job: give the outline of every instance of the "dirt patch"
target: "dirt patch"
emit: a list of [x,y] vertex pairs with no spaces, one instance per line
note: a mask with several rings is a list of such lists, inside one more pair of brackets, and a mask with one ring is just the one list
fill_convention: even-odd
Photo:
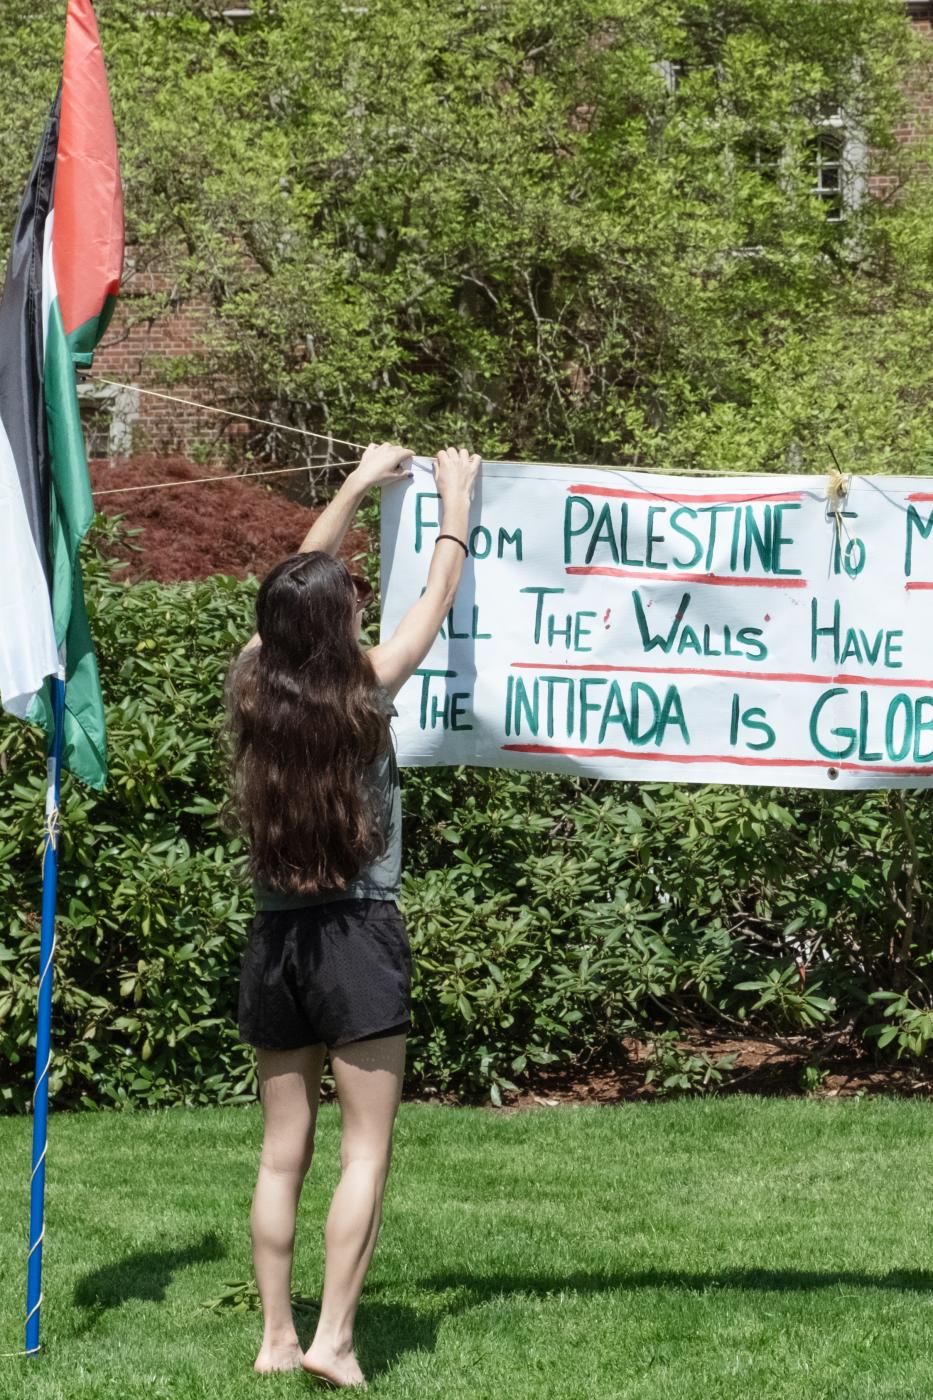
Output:
[[[710,1032],[684,1038],[680,1043],[684,1049],[716,1059],[729,1053],[737,1056],[734,1066],[717,1092],[722,1096],[745,1094],[773,1096],[846,1097],[877,1093],[929,1096],[933,1090],[927,1071],[914,1067],[880,1066],[855,1043],[837,1042],[821,1043],[805,1037],[743,1038],[726,1037]],[[659,1097],[653,1085],[644,1083],[648,1060],[646,1045],[634,1041],[625,1043],[625,1060],[614,1065],[604,1065],[583,1076],[578,1070],[541,1071],[520,1092],[503,1094],[503,1108],[513,1110],[566,1103],[612,1103],[648,1101]]]
[[[716,1093],[721,1097],[743,1094],[790,1097],[839,1098],[881,1094],[933,1098],[933,1086],[928,1067],[880,1065],[856,1043],[843,1041],[818,1042],[807,1037],[737,1038],[699,1032],[678,1042],[684,1049],[716,1059],[729,1053],[738,1055],[733,1069]],[[583,1104],[607,1105],[655,1100],[659,1097],[653,1085],[644,1083],[649,1058],[644,1043],[626,1039],[616,1059],[592,1065],[535,1070],[518,1091],[503,1091],[501,1109],[492,1108],[487,1099],[476,1099],[496,1112],[515,1112],[527,1109]],[[464,1102],[453,1095],[435,1095],[428,1100],[439,1103]],[[411,1095],[413,1102],[426,1096]]]
[[[263,481],[197,465],[183,458],[142,456],[118,461],[99,459],[90,462],[90,478],[97,508],[109,515],[121,515],[129,528],[143,531],[132,541],[140,549],[116,551],[130,566],[119,575],[133,579],[147,578],[167,582],[200,579],[219,572],[244,579],[249,573],[261,578],[277,562],[295,552],[320,510],[297,504]],[[353,555],[371,548],[367,532],[356,529],[347,533],[339,555],[349,564]],[[160,490],[137,490],[111,495],[95,494],[111,488],[140,487],[167,481],[187,484]]]

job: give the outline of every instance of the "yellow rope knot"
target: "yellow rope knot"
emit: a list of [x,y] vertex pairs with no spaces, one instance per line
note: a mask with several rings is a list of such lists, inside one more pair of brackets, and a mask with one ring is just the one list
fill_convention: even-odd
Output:
[[847,500],[851,480],[851,476],[842,472],[837,468],[829,473],[826,487],[827,513],[832,515],[835,523],[839,548],[842,549],[842,535],[844,527],[842,512]]
[[60,829],[60,816],[58,807],[56,805],[46,816],[44,824],[44,835],[46,845],[51,847],[57,851],[58,840]]

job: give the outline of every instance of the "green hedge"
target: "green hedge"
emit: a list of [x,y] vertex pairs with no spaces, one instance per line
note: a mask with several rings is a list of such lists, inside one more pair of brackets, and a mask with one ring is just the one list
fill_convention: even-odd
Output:
[[[922,1055],[933,1036],[930,936],[933,910],[923,873],[933,845],[929,802],[925,793],[841,793],[620,783],[459,767],[403,774],[406,868],[402,907],[411,931],[416,977],[408,1083],[415,1088],[497,1093],[537,1064],[592,1060],[619,1052],[620,1038],[703,1024],[736,1030],[845,1028],[903,1052]],[[255,1097],[252,1053],[238,1042],[235,1021],[239,951],[253,910],[237,847],[216,822],[224,779],[219,734],[222,679],[230,656],[250,633],[256,583],[220,577],[188,584],[124,583],[112,577],[105,552],[119,525],[101,526],[85,574],[108,711],[111,778],[102,794],[65,779],[50,1084],[57,1106],[245,1102]],[[0,723],[0,770],[5,798],[0,824],[0,1101],[7,1112],[26,1109],[32,1089],[44,772],[39,734],[6,717]]]

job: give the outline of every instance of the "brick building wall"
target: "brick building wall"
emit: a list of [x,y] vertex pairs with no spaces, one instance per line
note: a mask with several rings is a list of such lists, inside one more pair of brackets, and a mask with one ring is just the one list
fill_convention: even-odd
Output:
[[[933,125],[933,93],[927,85],[908,79],[906,89],[910,99],[911,117],[896,132],[898,139],[907,146],[928,136]],[[906,0],[905,8],[915,31],[928,40],[933,39],[933,0]],[[868,182],[868,189],[872,195],[882,198],[890,196],[897,190],[897,178],[890,175],[873,175]]]
[[[173,300],[169,270],[137,267],[133,248],[126,255],[123,284],[114,317],[95,356],[93,374],[80,385],[79,393],[90,455],[119,457],[142,453],[219,456],[231,435],[231,420],[139,391],[138,385],[183,398],[199,398],[198,391],[183,383],[167,386],[159,381],[166,358],[199,354],[212,311],[204,302]],[[151,315],[154,297],[167,309]]]

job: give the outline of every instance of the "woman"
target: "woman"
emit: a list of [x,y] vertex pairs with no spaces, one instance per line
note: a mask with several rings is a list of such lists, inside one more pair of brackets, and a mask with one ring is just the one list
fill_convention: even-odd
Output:
[[[232,746],[232,802],[247,844],[258,909],[242,956],[238,1025],[242,1040],[255,1046],[265,1133],[250,1220],[255,1272],[264,1314],[264,1333],[255,1371],[306,1370],[339,1386],[366,1385],[352,1344],[356,1307],[378,1234],[394,1124],[401,1095],[410,1007],[411,961],[407,933],[399,912],[401,812],[397,769],[389,724],[393,698],[425,657],[454,599],[466,556],[468,515],[481,458],[451,447],[437,454],[436,481],[443,514],[424,590],[387,641],[365,652],[359,642],[363,611],[373,590],[335,557],[356,509],[369,488],[408,477],[409,449],[372,444],[308,533],[296,555],[275,566],[262,583],[256,605],[257,631],[231,668],[227,694]],[[324,1279],[318,1327],[307,1352],[302,1353],[293,1321],[290,1291],[297,1204],[312,1157],[321,1072],[328,1052],[341,1112],[341,1174],[326,1221]]]

